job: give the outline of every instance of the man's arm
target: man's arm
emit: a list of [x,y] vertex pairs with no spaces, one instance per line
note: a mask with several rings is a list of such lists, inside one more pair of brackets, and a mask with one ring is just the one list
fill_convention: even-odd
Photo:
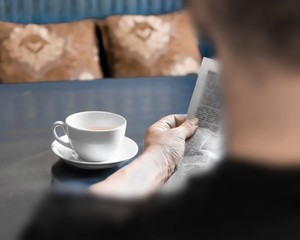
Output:
[[149,128],[147,131],[145,139],[145,149],[143,154],[132,162],[109,177],[106,180],[91,186],[90,189],[93,193],[106,196],[127,198],[138,197],[142,197],[150,194],[159,189],[162,185],[172,174],[178,162],[184,153],[185,147],[185,141],[195,133],[198,127],[198,119],[194,118],[187,121],[185,115],[170,115],[160,120]]
[[[193,135],[197,128],[198,119],[186,120],[184,116],[176,116],[172,115],[162,119],[148,129],[145,140],[145,150],[143,154],[128,165],[118,171],[102,182],[95,184],[90,187],[90,191],[104,197],[96,197],[92,194],[75,194],[60,192],[50,193],[39,207],[20,238],[25,240],[46,239],[98,239],[100,235],[104,239],[119,239],[125,236],[134,236],[140,239],[143,234],[143,228],[136,227],[138,223],[147,228],[145,224],[139,220],[132,222],[132,227],[128,227],[130,218],[132,220],[137,212],[141,212],[146,215],[140,219],[148,220],[151,218],[146,211],[150,203],[147,201],[123,201],[119,198],[128,198],[141,197],[150,194],[159,188],[169,177],[173,172],[184,151],[186,139]],[[158,225],[165,220],[159,215],[155,221]],[[168,217],[172,214],[163,214],[163,217]],[[173,227],[172,222],[168,219],[168,224]],[[160,210],[156,208],[157,213],[160,214]],[[172,207],[170,212],[174,212]]]

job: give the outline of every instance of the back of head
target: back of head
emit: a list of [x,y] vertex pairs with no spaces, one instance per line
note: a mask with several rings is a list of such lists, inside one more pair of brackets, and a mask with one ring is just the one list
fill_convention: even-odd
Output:
[[287,65],[298,68],[300,64],[300,0],[253,0],[249,1],[245,0],[195,0],[202,4],[198,6],[199,12],[204,15],[203,24],[209,31],[215,41],[224,41],[232,51],[245,57],[252,56],[266,57]]

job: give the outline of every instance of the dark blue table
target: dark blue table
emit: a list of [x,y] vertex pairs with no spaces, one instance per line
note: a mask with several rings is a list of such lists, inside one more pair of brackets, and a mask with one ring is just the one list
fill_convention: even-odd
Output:
[[61,161],[50,151],[50,145],[53,140],[50,130],[52,123],[57,120],[63,120],[69,115],[75,112],[93,110],[110,111],[123,115],[128,121],[128,125],[126,135],[138,143],[141,152],[143,148],[143,139],[146,128],[161,117],[173,113],[186,113],[196,80],[196,75],[182,77],[166,77],[98,80],[87,82],[69,82],[14,84],[6,84],[0,85],[0,169],[0,199],[1,223],[9,217],[24,210],[32,200],[34,195],[54,183],[78,182],[88,184],[98,181],[108,176],[119,168],[99,171],[89,171],[72,168]]

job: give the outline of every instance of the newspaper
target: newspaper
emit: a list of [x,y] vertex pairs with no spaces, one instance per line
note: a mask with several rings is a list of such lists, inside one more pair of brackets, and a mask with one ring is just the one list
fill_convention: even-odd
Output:
[[222,140],[222,133],[221,135],[222,127],[222,99],[221,88],[219,78],[219,68],[218,64],[215,60],[204,58],[200,68],[197,80],[188,111],[187,116],[189,118],[197,117],[199,120],[199,127],[195,135],[187,141],[185,154],[179,163],[175,172],[168,182],[168,185],[172,185],[182,183],[192,175],[208,169],[217,161],[221,158],[222,152],[221,144]]

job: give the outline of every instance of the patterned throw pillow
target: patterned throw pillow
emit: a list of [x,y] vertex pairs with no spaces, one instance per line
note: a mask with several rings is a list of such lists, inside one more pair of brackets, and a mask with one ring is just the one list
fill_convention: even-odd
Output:
[[67,80],[88,80],[102,78],[103,75],[99,65],[98,49],[95,32],[95,23],[91,20],[84,20],[75,22],[55,24],[46,24],[42,25],[30,24],[25,25],[6,22],[0,22],[0,82],[5,83]]
[[129,15],[111,16],[102,21],[97,22],[101,30],[103,44],[106,54],[109,71],[112,77],[152,76],[159,75],[184,75],[197,72],[200,65],[201,58],[198,46],[198,42],[190,20],[186,12],[181,11],[173,13],[155,16]]

